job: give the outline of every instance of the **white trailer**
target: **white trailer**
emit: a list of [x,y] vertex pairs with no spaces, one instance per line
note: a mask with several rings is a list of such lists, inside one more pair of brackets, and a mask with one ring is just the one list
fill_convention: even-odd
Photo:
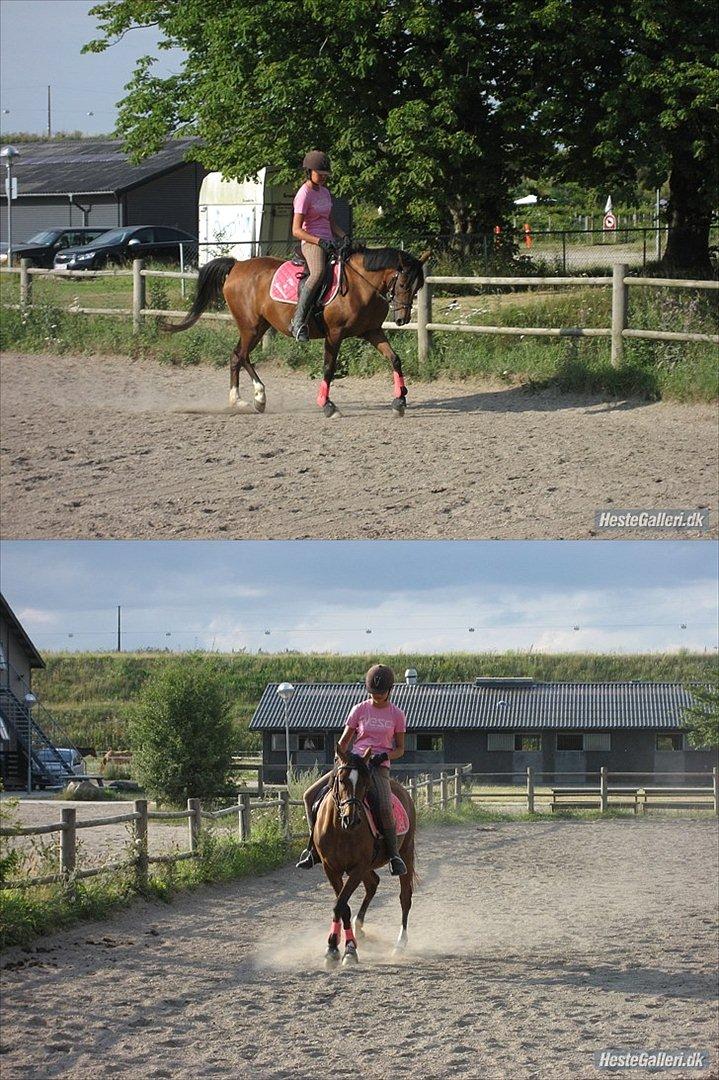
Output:
[[287,256],[291,250],[292,204],[297,185],[283,185],[272,182],[272,169],[261,169],[256,180],[225,180],[219,172],[209,173],[202,182],[199,200],[199,265],[203,264],[221,255],[230,255],[239,261],[261,255]]

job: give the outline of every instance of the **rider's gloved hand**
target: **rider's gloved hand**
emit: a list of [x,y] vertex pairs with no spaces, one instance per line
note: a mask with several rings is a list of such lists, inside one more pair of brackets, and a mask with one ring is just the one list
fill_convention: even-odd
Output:
[[382,752],[374,755],[370,758],[370,765],[376,767],[381,765],[386,762],[389,762],[389,756],[387,752]]
[[318,245],[325,254],[328,255],[334,252],[335,248],[334,241],[327,240],[321,237]]

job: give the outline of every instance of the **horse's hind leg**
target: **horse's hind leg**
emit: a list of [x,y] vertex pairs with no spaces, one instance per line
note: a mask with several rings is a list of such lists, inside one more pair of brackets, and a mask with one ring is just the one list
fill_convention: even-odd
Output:
[[229,401],[231,406],[244,407],[247,403],[239,399],[239,372],[241,367],[246,370],[253,383],[254,409],[259,412],[265,411],[266,401],[265,388],[254,366],[249,359],[249,354],[263,337],[269,326],[267,320],[261,319],[251,330],[243,333],[232,355],[230,367],[231,385]]
[[414,868],[414,860],[413,853],[406,853],[403,850],[402,855],[405,860],[408,872],[400,877],[400,901],[402,913],[402,926],[394,950],[395,954],[403,952],[407,945],[407,928],[409,912],[412,904]]
[[363,900],[354,922],[354,930],[357,938],[364,937],[363,926],[367,910],[377,890],[380,880],[379,876],[372,870],[369,875],[362,880],[365,887],[365,896]]

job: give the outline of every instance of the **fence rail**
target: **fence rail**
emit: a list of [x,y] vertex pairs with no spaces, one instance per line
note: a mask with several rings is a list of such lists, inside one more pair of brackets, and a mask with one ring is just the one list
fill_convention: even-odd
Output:
[[[594,276],[522,277],[483,275],[468,276],[426,275],[424,286],[417,295],[416,320],[399,327],[391,321],[385,322],[384,329],[417,333],[419,359],[425,363],[433,350],[433,333],[487,334],[505,336],[563,337],[573,339],[584,337],[609,337],[611,341],[611,362],[616,368],[622,364],[625,340],[635,339],[719,344],[719,334],[673,332],[630,327],[628,323],[628,290],[633,287],[646,287],[713,291],[719,289],[719,281],[658,278],[630,276],[627,263],[615,262],[612,276]],[[484,287],[504,286],[542,287],[612,287],[611,326],[606,328],[578,327],[518,327],[434,322],[432,317],[434,285]],[[185,281],[197,278],[197,272],[181,271],[164,271],[144,268],[143,260],[136,259],[130,271],[72,271],[62,275],[86,280],[98,277],[124,277],[132,279],[132,307],[116,308],[82,307],[75,303],[67,309],[70,313],[132,317],[133,331],[140,332],[144,317],[183,318],[187,314],[185,310],[148,307],[146,300],[146,282],[148,278],[179,279],[184,287]],[[32,277],[53,275],[54,271],[30,267],[24,258],[19,268],[3,267],[1,273],[20,273],[20,304],[8,306],[26,310],[32,307]],[[201,319],[232,322],[232,316],[223,311],[202,314]],[[268,332],[263,339],[262,349],[271,349],[271,336]]]
[[[133,869],[137,888],[142,891],[147,887],[150,865],[167,864],[198,857],[203,821],[213,821],[237,814],[238,839],[245,844],[252,841],[252,812],[277,811],[282,836],[288,841],[299,838],[291,832],[291,808],[304,806],[302,800],[292,800],[287,788],[277,787],[275,797],[256,799],[248,791],[240,791],[236,804],[214,810],[203,810],[199,799],[187,799],[187,809],[168,811],[149,810],[147,800],[134,800],[132,811],[78,822],[76,807],[63,807],[60,822],[29,827],[0,828],[1,838],[60,833],[59,873],[0,883],[0,890],[16,890],[62,882],[71,888],[74,881],[113,871]],[[719,770],[715,767],[711,773],[611,773],[603,766],[598,774],[598,785],[554,786],[549,793],[536,792],[538,778],[548,775],[527,766],[524,786],[508,792],[473,791],[473,780],[483,778],[516,777],[516,773],[472,773],[470,764],[449,769],[437,769],[438,775],[410,770],[396,776],[409,792],[414,803],[446,811],[451,807],[460,808],[464,801],[525,801],[528,813],[535,813],[537,800],[551,797],[551,808],[593,805],[605,813],[613,804],[633,805],[636,813],[652,807],[682,809],[681,798],[689,799],[688,808],[707,808],[719,814]],[[77,830],[132,823],[134,855],[130,858],[84,869],[77,868]],[[183,851],[150,856],[148,848],[149,821],[171,819],[187,821],[189,847]],[[655,786],[645,781],[631,785],[616,785],[617,778],[648,777],[711,778],[711,785],[687,787]],[[548,774],[553,776],[586,778],[586,774],[568,772]]]

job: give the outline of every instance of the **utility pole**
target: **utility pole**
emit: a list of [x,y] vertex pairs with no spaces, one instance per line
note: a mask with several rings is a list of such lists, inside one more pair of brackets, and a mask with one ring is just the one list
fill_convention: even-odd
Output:
[[51,108],[51,87],[49,84],[47,87],[47,131],[48,139],[52,137]]
[[121,635],[121,607],[119,604],[117,607],[117,651],[119,654],[122,650]]

